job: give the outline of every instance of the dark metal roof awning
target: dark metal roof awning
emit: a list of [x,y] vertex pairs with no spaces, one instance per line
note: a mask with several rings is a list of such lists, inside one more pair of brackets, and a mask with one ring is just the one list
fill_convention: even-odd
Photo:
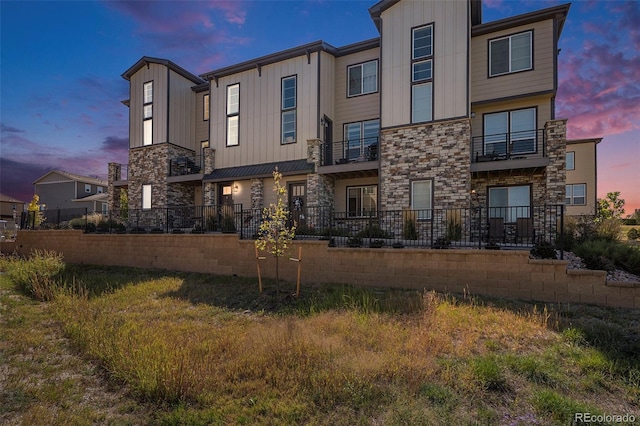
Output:
[[313,163],[308,163],[306,159],[276,162],[225,168],[217,169],[203,178],[203,182],[220,182],[234,180],[271,177],[276,167],[278,167],[279,172],[286,176],[287,175],[303,174],[312,173],[314,168]]

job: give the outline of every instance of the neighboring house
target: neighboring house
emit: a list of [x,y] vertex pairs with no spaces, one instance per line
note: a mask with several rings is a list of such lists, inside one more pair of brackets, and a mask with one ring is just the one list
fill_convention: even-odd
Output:
[[129,99],[123,102],[129,107],[130,148],[127,179],[121,175],[119,164],[109,164],[110,205],[118,208],[119,192],[128,189],[129,209],[187,205],[242,204],[244,209],[264,207],[274,201],[272,171],[278,165],[291,202],[300,202],[307,207],[326,207],[353,217],[365,216],[380,210],[419,209],[418,219],[429,219],[428,209],[484,207],[506,222],[531,215],[531,206],[562,205],[565,201],[566,120],[555,118],[558,43],[569,8],[568,4],[483,24],[480,0],[442,2],[383,0],[368,9],[381,37],[338,48],[318,41],[195,76],[169,60],[143,57],[121,75],[130,83]]
[[45,210],[72,209],[87,209],[89,213],[96,212],[101,213],[106,210],[108,206],[107,193],[108,184],[105,180],[74,174],[59,170],[53,170],[48,172],[33,182],[35,194],[39,195],[39,204],[45,206]]
[[0,193],[0,220],[5,220],[8,224],[12,224],[19,223],[21,216],[22,212],[25,211],[25,203],[12,197],[5,195]]
[[572,140],[567,140],[566,159],[566,186],[565,195],[566,213],[572,216],[595,215],[597,207],[597,144],[601,142],[601,138],[594,139]]

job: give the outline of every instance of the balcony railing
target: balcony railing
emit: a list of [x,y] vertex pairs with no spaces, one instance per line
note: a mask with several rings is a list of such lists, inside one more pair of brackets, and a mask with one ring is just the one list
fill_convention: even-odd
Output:
[[546,157],[546,149],[543,129],[534,130],[478,136],[472,137],[472,163],[492,161],[527,159],[542,158]]
[[369,137],[367,138],[346,140],[324,145],[322,163],[323,167],[332,165],[345,164],[352,162],[378,161],[378,137]]
[[181,156],[170,159],[169,164],[169,176],[179,176],[197,174],[202,173],[203,167],[203,159],[201,155],[190,156]]

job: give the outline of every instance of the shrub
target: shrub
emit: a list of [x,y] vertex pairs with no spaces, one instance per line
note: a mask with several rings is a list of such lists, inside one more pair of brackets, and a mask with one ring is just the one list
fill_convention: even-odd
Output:
[[370,245],[370,248],[382,248],[385,244],[384,240],[378,239],[371,241]]
[[544,241],[536,243],[530,252],[533,257],[540,259],[557,259],[556,251],[554,246],[551,243]]
[[640,238],[640,232],[638,229],[632,228],[628,230],[627,236],[629,240],[635,240],[639,238]]
[[229,214],[225,214],[222,219],[222,225],[221,223],[222,232],[228,233],[232,233],[236,232],[236,228],[234,218],[233,216]]
[[361,231],[355,235],[362,238],[375,238],[386,239],[390,238],[390,235],[377,224],[367,224],[365,228]]
[[60,276],[64,269],[63,259],[61,254],[51,251],[45,251],[35,250],[28,259],[12,261],[7,266],[8,277],[16,284],[18,288],[40,301],[44,301],[53,300],[62,287],[60,283]]
[[438,249],[445,249],[449,247],[450,243],[451,242],[447,239],[443,237],[438,237],[433,244],[433,248]]
[[69,226],[73,228],[74,229],[81,229],[85,228],[86,224],[86,221],[84,217],[79,217],[81,218],[74,218],[70,220],[69,221]]
[[574,250],[575,254],[582,258],[587,268],[610,271],[614,269],[616,265],[634,274],[640,274],[640,248],[629,245],[619,242],[600,239],[596,240],[587,241],[576,246]]
[[347,241],[347,246],[353,248],[362,246],[363,240],[362,238],[358,236],[353,236],[355,237],[349,237]]
[[416,212],[414,211],[406,210],[402,212],[404,217],[403,236],[404,238],[410,240],[418,240],[418,233],[416,227]]
[[598,239],[602,239],[610,241],[619,241],[622,229],[622,225],[620,219],[604,219],[596,225],[596,234]]

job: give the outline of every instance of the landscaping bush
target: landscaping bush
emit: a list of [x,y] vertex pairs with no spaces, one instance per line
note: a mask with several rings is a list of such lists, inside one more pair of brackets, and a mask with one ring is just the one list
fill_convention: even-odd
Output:
[[531,255],[536,258],[541,259],[557,259],[556,251],[555,247],[551,243],[544,241],[535,244],[533,248],[530,251]]
[[365,228],[361,231],[355,235],[362,238],[373,238],[386,239],[391,238],[390,235],[377,224],[367,224]]
[[597,224],[596,229],[596,234],[598,239],[603,239],[609,241],[619,241],[622,229],[622,222],[618,219],[612,218],[603,220]]
[[587,268],[592,269],[605,270],[609,271],[618,266],[634,274],[640,274],[640,248],[618,242],[601,239],[582,242],[573,249],[574,253],[583,259]]
[[363,242],[363,240],[361,237],[355,236],[353,237],[349,237],[347,241],[347,246],[352,248],[361,247]]
[[51,251],[45,251],[35,250],[28,259],[14,260],[8,263],[6,267],[9,278],[24,292],[41,301],[46,301],[53,300],[62,287],[61,283],[60,276],[64,269],[63,259],[61,254]]
[[628,231],[627,236],[629,240],[637,240],[639,237],[640,239],[640,232],[638,229],[632,228]]
[[74,229],[84,229],[86,225],[86,221],[85,218],[81,217],[79,218],[74,218],[70,220],[69,221],[69,226]]

